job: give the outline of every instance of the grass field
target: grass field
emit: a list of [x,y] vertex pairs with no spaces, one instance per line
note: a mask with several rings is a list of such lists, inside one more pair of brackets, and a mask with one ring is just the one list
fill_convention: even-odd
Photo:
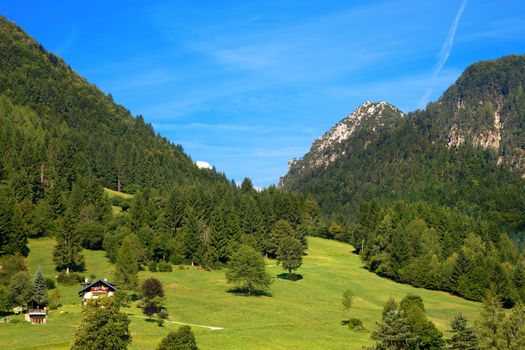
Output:
[[116,191],[108,188],[104,188],[105,193],[106,193],[109,198],[118,197],[120,197],[124,199],[130,199],[134,197],[134,195]]
[[[461,311],[471,320],[476,319],[480,305],[445,293],[420,289],[383,279],[363,269],[359,257],[351,253],[352,247],[338,242],[311,237],[308,253],[299,272],[303,278],[293,282],[276,277],[271,289],[272,296],[249,297],[227,292],[231,287],[225,281],[223,271],[205,271],[195,268],[174,269],[172,273],[159,273],[141,272],[141,279],[151,276],[159,278],[164,284],[167,296],[167,304],[170,320],[208,326],[223,327],[222,331],[192,326],[200,349],[361,349],[363,345],[371,345],[370,332],[380,317],[382,306],[391,295],[398,300],[410,293],[420,295],[424,300],[428,315],[442,330],[446,330],[455,314]],[[0,349],[68,349],[74,330],[80,319],[80,308],[77,293],[79,287],[61,287],[65,306],[50,315],[48,325],[31,325],[26,323],[0,324]],[[125,310],[130,316],[133,341],[129,349],[155,349],[161,338],[179,325],[167,322],[163,328],[142,318],[140,310],[133,307]],[[46,275],[54,275],[51,254],[53,242],[50,238],[30,241],[31,252],[27,261],[33,273],[40,266]],[[340,324],[341,319],[340,298],[345,288],[351,288],[355,295],[351,316],[362,320],[367,331],[355,332]],[[85,251],[87,275],[94,274],[99,278],[107,277],[111,280],[112,266],[99,251]],[[268,269],[275,276],[283,272],[273,261],[268,261]]]

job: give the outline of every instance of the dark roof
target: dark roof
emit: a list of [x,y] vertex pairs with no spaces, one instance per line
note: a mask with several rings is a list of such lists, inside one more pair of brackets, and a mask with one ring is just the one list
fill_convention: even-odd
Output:
[[89,283],[86,283],[84,287],[79,291],[79,294],[83,293],[87,291],[94,285],[101,283],[107,286],[111,291],[115,291],[116,289],[115,285],[104,280],[99,279],[99,280],[94,281]]

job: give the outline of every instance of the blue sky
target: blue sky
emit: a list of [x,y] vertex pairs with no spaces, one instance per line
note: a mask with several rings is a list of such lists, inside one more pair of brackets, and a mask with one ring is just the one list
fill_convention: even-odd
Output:
[[248,176],[260,187],[275,183],[287,171],[287,160],[303,156],[314,140],[365,101],[387,101],[406,112],[423,107],[429,101],[437,99],[468,65],[479,60],[497,58],[504,55],[525,53],[525,1],[442,1],[329,1],[325,0],[203,1],[113,1],[50,1],[1,1],[0,13],[21,26],[48,49],[61,56],[79,73],[136,114],[141,114],[159,133],[183,147],[193,160],[207,161],[236,181]]

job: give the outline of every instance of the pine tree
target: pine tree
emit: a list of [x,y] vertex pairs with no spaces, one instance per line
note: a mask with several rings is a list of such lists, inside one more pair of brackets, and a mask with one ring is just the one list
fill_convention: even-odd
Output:
[[514,306],[504,321],[499,330],[498,349],[504,350],[525,349],[525,305],[520,303]]
[[378,324],[378,329],[372,333],[372,339],[376,341],[376,350],[402,350],[411,349],[416,340],[409,326],[398,310],[389,310],[384,313],[382,322]]
[[460,278],[466,274],[471,268],[471,262],[465,254],[463,249],[460,249],[458,253],[457,258],[454,265],[449,278],[448,283],[449,288],[453,291],[461,294],[461,290],[459,290],[458,286],[458,282]]
[[79,268],[84,264],[84,258],[81,252],[82,250],[82,239],[75,228],[71,216],[67,215],[64,219],[60,219],[58,223],[58,229],[55,236],[57,242],[54,248],[53,255],[53,260],[58,270],[68,269],[67,270]]
[[181,233],[181,238],[183,249],[183,254],[186,259],[190,260],[192,265],[195,263],[203,263],[204,261],[203,257],[205,248],[203,242],[203,236],[205,228],[202,223],[196,212],[192,207],[188,207],[186,210]]
[[210,241],[210,251],[211,257],[213,261],[218,262],[224,263],[227,261],[229,252],[229,239],[227,235],[226,222],[226,214],[224,209],[222,205],[213,210],[209,225],[210,233],[211,234]]
[[480,345],[485,349],[498,349],[499,338],[502,331],[502,326],[504,319],[504,315],[499,298],[494,291],[488,291],[483,302],[483,309],[481,313],[481,320],[478,328],[478,332],[480,340]]
[[35,278],[34,287],[33,293],[31,298],[40,304],[45,305],[48,303],[48,292],[46,283],[43,275],[42,270],[39,269],[36,274]]
[[140,268],[140,261],[142,257],[143,251],[138,238],[135,234],[130,234],[125,237],[120,248],[119,248],[116,260],[116,272],[115,272],[117,280],[123,289],[136,289],[138,282],[138,277],[137,275]]
[[256,202],[251,196],[246,196],[242,198],[244,199],[241,225],[242,231],[245,234],[251,236],[256,243],[258,248],[261,252],[265,252],[265,247],[266,241],[264,238],[264,221]]
[[467,318],[461,314],[457,314],[451,323],[451,329],[452,335],[450,339],[447,339],[447,343],[449,344],[448,349],[455,350],[479,350],[479,342],[476,333],[474,329],[468,326],[467,322]]
[[162,340],[157,349],[158,350],[198,350],[195,338],[192,331],[190,326],[182,326],[175,332],[171,332],[164,338]]
[[279,244],[284,237],[295,237],[295,232],[289,222],[285,220],[278,220],[275,224],[270,234],[269,240],[266,243],[266,252],[271,256],[276,256],[277,251],[279,247]]
[[27,235],[25,230],[25,226],[21,211],[19,206],[12,194],[11,191],[4,187],[0,187],[0,255],[7,254],[16,254],[21,253],[25,255],[28,253],[27,245]]

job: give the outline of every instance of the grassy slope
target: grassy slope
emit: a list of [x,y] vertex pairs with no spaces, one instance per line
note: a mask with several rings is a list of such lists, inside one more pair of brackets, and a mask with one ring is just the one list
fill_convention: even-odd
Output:
[[[193,327],[200,349],[357,349],[370,344],[370,332],[354,332],[341,325],[340,296],[345,288],[351,287],[356,295],[351,316],[361,319],[368,330],[374,329],[375,322],[379,319],[382,306],[390,296],[399,299],[409,293],[418,294],[424,299],[428,315],[443,330],[448,328],[448,323],[459,310],[471,319],[475,319],[479,310],[479,305],[445,293],[418,289],[381,278],[364,270],[358,257],[350,253],[351,246],[333,241],[311,238],[308,254],[300,271],[304,279],[294,282],[276,278],[271,290],[273,296],[248,297],[225,292],[231,287],[226,284],[223,271],[204,271],[194,268],[176,269],[171,273],[158,273],[142,272],[140,277],[145,278],[152,275],[162,280],[166,288],[168,309],[171,320],[204,325],[224,327],[224,329],[213,331],[203,328]],[[43,326],[24,324],[0,325],[0,348],[26,349],[47,344],[49,349],[67,349],[75,327],[80,317],[76,287],[61,287],[67,313],[56,312],[50,316],[50,322]],[[133,338],[131,349],[154,349],[162,337],[178,325],[168,324],[161,328],[140,318],[140,310],[131,308],[126,310],[130,315]],[[28,262],[33,272],[39,265],[48,276],[53,270],[51,259],[52,239],[31,240],[31,251]],[[94,273],[99,277],[110,277],[112,268],[101,252],[85,251],[87,275]],[[269,271],[275,275],[283,272],[269,260]]]

